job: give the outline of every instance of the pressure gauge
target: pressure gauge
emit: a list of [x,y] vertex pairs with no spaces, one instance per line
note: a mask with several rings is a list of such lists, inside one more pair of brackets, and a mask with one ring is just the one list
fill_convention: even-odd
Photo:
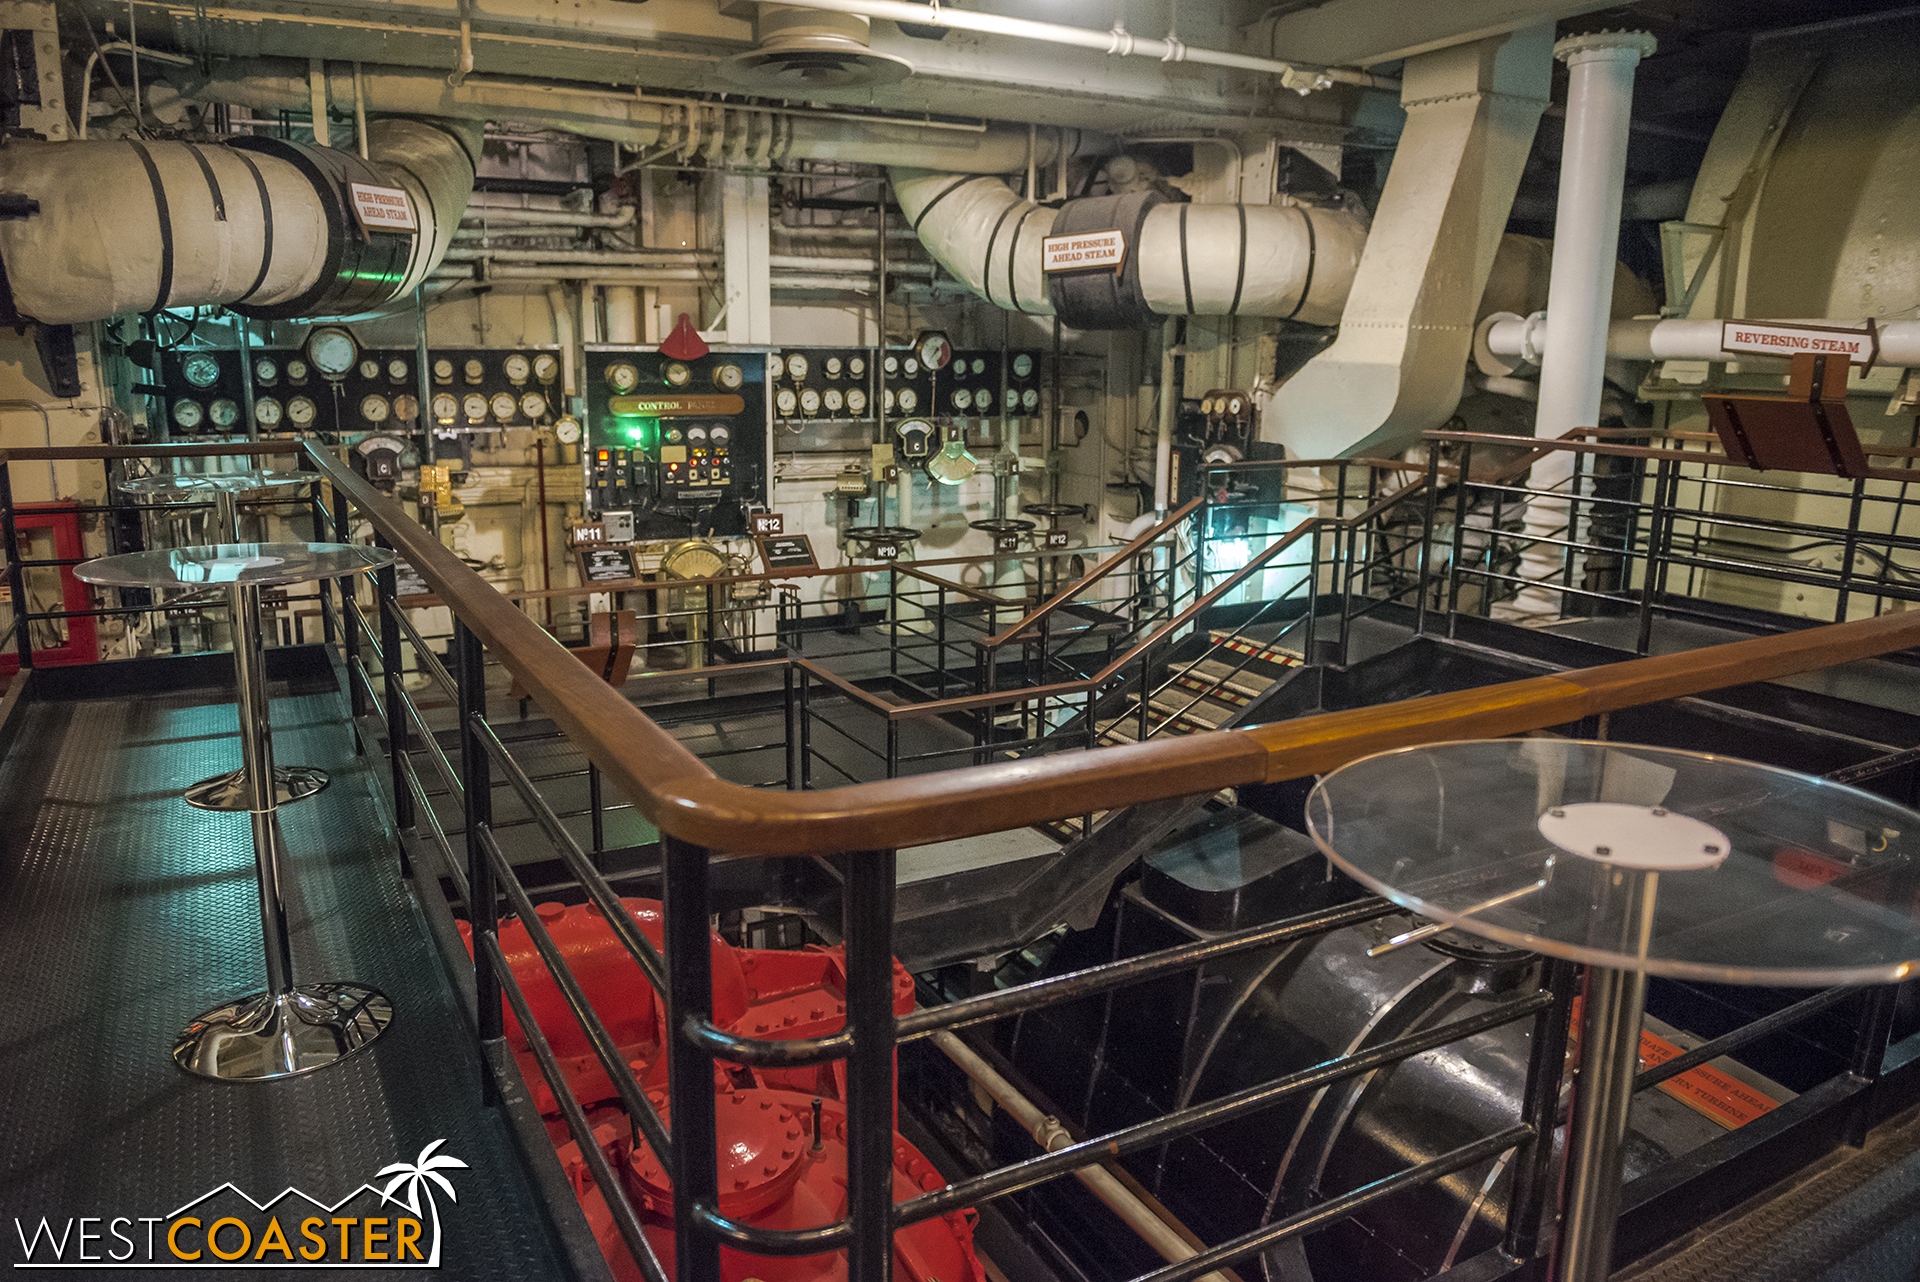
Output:
[[968,388],[960,388],[953,391],[951,401],[953,408],[957,411],[964,412],[971,409],[973,404],[973,394]]
[[842,360],[836,356],[825,358],[823,369],[825,376],[829,379],[840,379],[842,372]]
[[484,381],[485,369],[483,362],[476,358],[466,360],[463,367],[463,378],[469,384],[478,384]]
[[502,422],[509,422],[515,417],[518,406],[517,399],[512,393],[503,391],[495,394],[491,399],[490,406],[494,418]]
[[484,393],[467,393],[462,400],[461,407],[465,417],[470,421],[481,421],[486,417],[488,410],[488,399]]
[[665,382],[670,386],[680,388],[687,386],[691,379],[692,372],[689,366],[682,362],[675,361],[667,363],[664,373]]
[[630,364],[622,363],[609,367],[606,371],[605,378],[610,388],[617,394],[624,394],[632,391],[639,384],[639,373],[636,367]]
[[822,402],[828,413],[837,415],[842,412],[844,405],[844,396],[839,388],[829,388],[823,393]]
[[295,396],[287,402],[286,413],[287,420],[296,428],[303,429],[312,425],[317,416],[317,407],[314,401],[305,396]]
[[977,357],[972,360],[971,367],[972,373],[977,376],[984,374],[986,367],[986,359]]
[[770,381],[777,381],[785,377],[786,367],[784,358],[779,353],[770,353],[768,359],[768,376]]
[[187,382],[194,387],[203,389],[212,386],[219,378],[219,368],[216,358],[207,354],[196,354],[187,357],[183,362],[182,373]]
[[802,391],[799,398],[800,408],[805,415],[812,416],[817,414],[821,407],[821,395],[816,389],[808,388]]
[[377,425],[383,423],[391,416],[392,407],[386,396],[372,394],[364,397],[360,404],[360,413],[362,418],[369,423]]
[[306,361],[299,359],[289,359],[286,365],[286,372],[289,382],[298,385],[303,384],[307,381],[309,374],[309,368]]
[[1022,379],[1029,377],[1033,371],[1034,364],[1032,356],[1027,353],[1019,353],[1013,358],[1012,371],[1015,377]]
[[434,395],[431,404],[431,409],[434,416],[441,423],[452,423],[458,415],[460,406],[457,398],[451,393],[444,392]]
[[991,389],[981,388],[974,393],[973,400],[975,410],[983,415],[992,412],[995,394]]
[[1038,409],[1040,399],[1038,389],[1028,388],[1021,393],[1021,408],[1031,413]]
[[1209,397],[1202,399],[1199,407],[1202,414],[1210,416],[1214,414],[1216,405],[1214,398]]
[[403,393],[393,397],[392,406],[394,416],[403,422],[413,423],[419,417],[419,403],[416,397],[410,394]]
[[1242,412],[1244,403],[1240,397],[1236,396],[1229,400],[1225,412],[1237,416]]
[[912,414],[918,409],[918,395],[916,390],[910,387],[901,389],[899,395],[899,404],[902,412]]
[[919,374],[920,364],[916,358],[909,356],[902,362],[902,373],[909,378],[914,378]]
[[519,402],[521,411],[528,419],[537,421],[546,415],[547,409],[545,397],[541,393],[529,391],[522,395]]
[[256,382],[263,386],[273,386],[278,382],[279,370],[276,362],[271,359],[263,357],[256,360],[254,364],[254,377]]
[[260,397],[255,400],[255,420],[261,428],[271,429],[277,427],[283,419],[283,408],[280,402],[272,397]]
[[717,446],[724,445],[730,438],[730,429],[722,425],[716,425],[711,430],[710,434],[712,442]]
[[783,387],[776,392],[776,408],[779,415],[784,418],[793,416],[796,411],[798,403],[798,397],[792,389]]
[[543,353],[533,357],[532,370],[535,378],[543,384],[549,384],[555,381],[559,372],[559,364],[554,355]]
[[503,363],[503,369],[509,381],[516,386],[526,383],[531,373],[531,362],[527,356],[518,352],[507,355]]
[[787,372],[791,380],[797,383],[806,381],[810,367],[808,359],[804,354],[794,353],[787,358]]
[[859,356],[854,356],[849,359],[847,366],[849,378],[860,378],[865,375],[867,367],[865,359]]
[[231,428],[237,424],[240,415],[239,406],[232,399],[223,398],[213,401],[209,408],[209,418],[214,426],[224,429]]
[[944,369],[952,359],[953,348],[946,334],[940,331],[926,331],[916,341],[915,352],[924,366],[931,370]]
[[884,358],[883,369],[885,374],[890,376],[896,374],[899,368],[899,359],[895,356],[890,354]]
[[444,358],[435,360],[432,369],[435,381],[443,383],[451,382],[454,375],[454,369],[451,360]]
[[570,416],[561,418],[554,426],[555,437],[561,444],[572,445],[579,441],[581,434],[580,424]]
[[711,374],[715,385],[726,391],[736,391],[742,387],[744,382],[744,373],[739,365],[728,363],[716,367]]
[[343,327],[330,325],[316,328],[310,332],[304,346],[306,358],[323,378],[332,379],[342,378],[353,368],[359,357],[359,345],[350,332]]
[[883,394],[883,408],[885,413],[891,413],[895,410],[896,396],[894,390],[891,388],[886,388]]
[[387,368],[387,373],[390,381],[394,383],[405,383],[409,373],[409,366],[406,360],[397,358],[389,361]]
[[358,369],[360,377],[365,380],[373,380],[379,377],[381,370],[379,362],[373,359],[367,359],[360,362]]
[[846,394],[846,403],[848,411],[852,414],[857,416],[864,415],[868,406],[868,397],[865,390],[857,387],[848,390]]
[[698,426],[694,426],[687,429],[686,434],[686,440],[690,443],[703,443],[707,441],[708,434],[705,428]]
[[199,427],[204,419],[204,408],[198,401],[183,398],[173,401],[171,416],[174,423],[184,430],[193,430]]

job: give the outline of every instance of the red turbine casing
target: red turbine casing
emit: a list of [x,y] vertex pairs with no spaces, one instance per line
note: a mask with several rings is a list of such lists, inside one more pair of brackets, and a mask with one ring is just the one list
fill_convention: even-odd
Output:
[[[715,1062],[719,1211],[731,1219],[775,1230],[829,1225],[847,1214],[844,1062],[816,1066],[757,1070]],[[519,920],[506,917],[499,925],[499,944],[575,1097],[588,1112],[596,1139],[644,1219],[649,1241],[671,1274],[673,1257],[671,1186],[661,1164],[645,1142],[635,1143],[612,1084]],[[735,948],[715,933],[711,941],[714,1023],[728,1033],[770,1040],[816,1037],[840,1031],[845,1019],[844,957],[841,949],[761,950]],[[535,908],[570,969],[659,1113],[666,1117],[665,1013],[648,980],[594,906],[547,903]],[[505,1033],[598,1243],[621,1282],[641,1277],[530,1053],[524,1032],[508,1009]],[[894,1235],[895,1276],[920,1282],[983,1282],[984,1273],[972,1249],[972,1214],[964,1210],[908,1227]],[[722,1254],[724,1282],[830,1282],[847,1276],[843,1252],[785,1259],[747,1255],[728,1248]],[[946,1181],[921,1153],[895,1133],[894,1200],[944,1187]],[[660,903],[628,897],[621,902],[655,947],[665,947]],[[894,963],[895,1014],[913,1009],[912,979]],[[813,1103],[821,1100],[820,1133],[815,1147]],[[463,921],[459,929],[471,953],[471,928]]]

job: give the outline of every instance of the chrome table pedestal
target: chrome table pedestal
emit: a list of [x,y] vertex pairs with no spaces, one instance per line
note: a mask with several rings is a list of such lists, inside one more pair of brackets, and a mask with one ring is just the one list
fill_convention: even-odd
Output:
[[[1307,823],[1322,851],[1367,887],[1432,921],[1510,946],[1585,963],[1577,1068],[1551,1269],[1554,1282],[1605,1282],[1609,1275],[1649,975],[1727,984],[1831,986],[1899,981],[1919,970],[1920,815],[1860,790],[1753,763],[1656,747],[1520,738],[1436,744],[1364,757],[1325,776],[1307,800]],[[1425,927],[1389,941],[1391,947],[1436,933]]]
[[261,588],[351,574],[380,567],[393,560],[390,551],[348,545],[284,543],[194,547],[99,558],[75,568],[82,581],[109,586],[188,589],[224,586],[231,606],[244,776],[251,792],[248,807],[255,856],[267,989],[228,1001],[198,1016],[178,1035],[172,1054],[181,1068],[199,1075],[231,1081],[273,1080],[328,1066],[369,1045],[386,1029],[394,1015],[390,1001],[375,988],[352,982],[295,983],[286,918],[287,868],[275,796],[257,783],[274,777],[261,618]]
[[[120,491],[144,498],[189,502],[211,497],[220,538],[227,543],[240,543],[238,497],[246,492],[303,486],[315,480],[315,474],[266,471],[244,471],[225,473],[164,473],[130,479],[119,486]],[[243,767],[195,782],[183,791],[183,799],[200,809],[242,812],[251,809],[251,793]],[[331,782],[326,772],[316,767],[291,765],[275,767],[277,803],[284,804],[315,795]],[[238,616],[234,614],[234,628],[238,628]]]

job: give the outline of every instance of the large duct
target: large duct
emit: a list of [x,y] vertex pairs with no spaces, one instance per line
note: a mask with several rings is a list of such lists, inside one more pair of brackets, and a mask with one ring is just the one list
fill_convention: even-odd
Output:
[[[200,305],[226,305],[245,315],[274,318],[352,314],[405,295],[437,266],[471,194],[479,132],[423,121],[379,121],[369,129],[369,160],[344,151],[253,138],[224,145],[129,140],[44,143],[14,140],[0,151],[0,188],[38,201],[37,214],[0,223],[0,253],[13,306],[20,315],[50,325],[82,323],[121,313]],[[354,183],[406,190],[418,232],[361,230],[347,188]]]
[[1020,199],[999,178],[895,167],[891,175],[896,198],[931,255],[983,299],[1003,307],[1045,316],[1059,311],[1064,321],[1082,328],[1117,328],[1171,315],[1237,315],[1293,319],[1319,325],[1338,323],[1366,240],[1365,222],[1349,212],[1297,204],[1276,206],[1137,202],[1125,211],[1103,209],[1095,222],[1126,227],[1131,297],[1118,306],[1108,297],[1082,304],[1076,291],[1042,272],[1041,242],[1060,223],[1076,231],[1089,230],[1068,212],[1108,198],[1074,201],[1059,210]]

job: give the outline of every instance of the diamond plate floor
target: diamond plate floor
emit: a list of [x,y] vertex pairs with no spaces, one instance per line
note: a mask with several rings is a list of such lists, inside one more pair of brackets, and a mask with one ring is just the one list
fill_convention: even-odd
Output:
[[[276,759],[320,766],[334,777],[326,792],[280,812],[292,857],[292,946],[300,979],[358,979],[386,991],[397,1007],[394,1027],[367,1052],[317,1073],[271,1083],[229,1084],[190,1077],[170,1062],[172,1036],[193,1014],[262,984],[256,892],[246,816],[195,811],[178,798],[181,787],[239,761],[234,707],[217,694],[36,703],[0,772],[0,1181],[0,1218],[37,1223],[40,1217],[164,1215],[228,1180],[262,1201],[293,1185],[329,1203],[436,1140],[470,1169],[452,1172],[458,1202],[441,1201],[443,1276],[464,1279],[552,1279],[568,1275],[501,1119],[479,1105],[480,1069],[437,955],[398,869],[336,693],[293,693],[275,683]],[[355,1269],[357,1279],[400,1274],[377,1266]],[[11,1241],[0,1256],[17,1262],[22,1246]]]

